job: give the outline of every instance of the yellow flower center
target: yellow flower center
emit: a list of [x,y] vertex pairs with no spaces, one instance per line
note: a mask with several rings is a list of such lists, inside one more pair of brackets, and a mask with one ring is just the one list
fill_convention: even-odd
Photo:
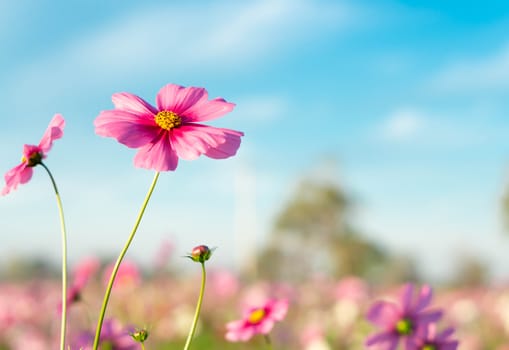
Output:
[[433,345],[427,344],[423,346],[422,349],[423,350],[436,350],[436,347]]
[[407,319],[401,319],[396,323],[396,327],[395,327],[398,334],[403,335],[407,335],[412,333],[413,329],[411,321]]
[[263,319],[266,314],[265,310],[263,309],[257,309],[253,311],[252,311],[248,319],[249,323],[253,324],[257,324],[258,323]]
[[174,128],[180,127],[182,124],[182,118],[173,112],[169,111],[164,110],[166,111],[161,111],[156,115],[154,119],[157,125],[166,130],[170,130]]
[[28,158],[24,155],[22,156],[21,161],[23,163],[27,163],[27,166],[30,167],[34,167],[39,164],[40,164],[43,158],[43,157],[42,153],[36,152],[31,153]]

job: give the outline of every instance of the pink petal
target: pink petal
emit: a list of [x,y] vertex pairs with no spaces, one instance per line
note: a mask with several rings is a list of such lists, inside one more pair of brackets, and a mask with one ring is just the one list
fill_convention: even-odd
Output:
[[285,300],[279,300],[274,302],[271,306],[271,310],[270,317],[275,320],[279,321],[283,320],[287,313],[288,309],[288,300],[284,299]]
[[381,343],[386,345],[385,350],[395,350],[397,347],[399,338],[393,334],[391,333],[385,332],[381,332],[383,333],[379,333],[369,336],[364,344],[368,347],[376,345],[381,345],[378,343]]
[[48,126],[40,141],[39,146],[44,154],[45,154],[51,149],[53,141],[59,139],[63,136],[63,129],[65,125],[65,121],[61,114],[55,114]]
[[23,184],[28,182],[31,178],[33,174],[33,167],[27,167],[25,161],[10,170],[6,173],[4,177],[6,185],[2,190],[1,195],[7,195],[11,190],[15,190],[19,184]]
[[417,312],[427,307],[430,303],[433,295],[431,287],[427,285],[423,285],[420,291],[417,302],[415,308]]
[[424,324],[430,323],[438,321],[442,317],[443,313],[442,310],[429,310],[431,311],[421,312],[418,316],[418,322]]
[[175,170],[178,164],[178,158],[169,138],[169,132],[162,132],[158,139],[154,142],[141,147],[135,156],[134,163],[136,167],[151,169],[158,171],[171,171]]
[[238,341],[246,341],[250,339],[255,333],[253,327],[249,325],[243,320],[238,320],[229,323],[226,325],[227,331],[225,338],[229,341],[235,342]]
[[220,159],[229,157],[234,155],[239,147],[243,133],[228,129],[217,128],[199,124],[184,124],[184,125],[171,131],[170,136],[174,147],[179,157],[188,160],[196,159],[199,155],[204,154],[212,158]]
[[155,122],[154,119],[150,120],[128,112],[120,110],[107,110],[100,113],[98,117],[94,120],[95,130],[98,135],[106,137],[113,137],[119,142],[131,148],[136,148],[147,145],[156,138],[161,129]]
[[398,307],[394,304],[389,302],[383,301],[379,301],[374,303],[371,307],[368,312],[367,317],[372,323],[384,329],[392,329],[395,323],[400,317],[400,311]]
[[413,284],[409,283],[408,283],[406,284],[405,284],[401,292],[400,298],[404,312],[409,311],[412,307],[412,303],[414,288]]
[[274,321],[270,319],[265,319],[258,325],[257,330],[259,333],[264,334],[268,334],[273,329],[274,325]]
[[442,331],[437,335],[436,335],[435,339],[439,341],[444,341],[448,338],[454,333],[454,329],[452,327],[448,327],[450,328],[447,328]]
[[207,92],[204,88],[190,87],[184,87],[173,84],[168,84],[160,89],[156,97],[157,106],[159,110],[168,110],[180,115],[185,116],[184,112],[197,103],[208,98]]
[[116,93],[112,95],[112,101],[116,109],[122,110],[141,117],[145,117],[147,119],[153,119],[154,115],[158,113],[157,109],[143,99],[135,95],[130,93],[123,92],[121,93]]
[[232,111],[235,106],[235,103],[230,103],[221,98],[217,98],[209,101],[205,100],[192,106],[184,112],[182,114],[186,122],[195,122],[211,120],[220,117],[229,112]]

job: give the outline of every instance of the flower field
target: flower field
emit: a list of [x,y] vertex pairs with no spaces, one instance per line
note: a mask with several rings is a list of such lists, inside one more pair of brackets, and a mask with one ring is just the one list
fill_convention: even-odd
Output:
[[[352,276],[335,280],[317,277],[298,284],[243,281],[229,271],[213,269],[213,262],[209,270],[202,311],[192,348],[199,349],[269,349],[263,335],[255,334],[246,341],[233,342],[226,340],[227,324],[241,318],[243,309],[263,304],[266,300],[288,300],[288,310],[284,318],[274,324],[270,334],[272,349],[365,349],[367,339],[380,331],[379,327],[368,320],[367,315],[374,312],[375,305],[401,305],[400,294],[406,286],[375,287],[365,280]],[[128,261],[120,271],[112,293],[112,298],[103,327],[100,349],[139,349],[140,345],[129,335],[145,329],[149,336],[144,344],[146,349],[179,349],[183,347],[192,320],[200,283],[199,275],[191,272],[185,276],[177,276],[169,272],[159,272],[152,276],[142,276],[135,264]],[[458,349],[507,349],[509,330],[509,287],[485,288],[435,288],[426,310],[442,313],[442,319],[435,324],[439,331],[451,327],[455,331],[449,338],[460,342]],[[32,279],[16,282],[3,282],[0,286],[0,349],[53,349],[58,346],[60,285],[58,281]],[[105,283],[103,275],[108,273],[108,267],[102,267],[92,258],[74,266],[68,308],[68,343],[72,349],[89,348]],[[449,349],[445,346],[421,349]]]

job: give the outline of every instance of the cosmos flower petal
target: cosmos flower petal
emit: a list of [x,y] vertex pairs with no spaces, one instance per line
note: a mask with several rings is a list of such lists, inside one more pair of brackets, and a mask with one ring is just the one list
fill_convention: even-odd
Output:
[[186,121],[196,122],[200,122],[215,119],[222,116],[227,113],[231,112],[236,104],[228,102],[221,98],[217,98],[212,100],[203,100],[201,103],[193,105],[182,114],[186,117]]
[[422,312],[418,315],[418,319],[420,323],[425,324],[436,322],[440,320],[443,314],[442,310],[428,310],[430,311]]
[[121,93],[116,93],[112,95],[112,101],[116,109],[125,111],[139,116],[148,119],[152,119],[158,113],[157,109],[140,97],[130,93],[123,92]]
[[198,104],[202,101],[207,100],[208,94],[204,88],[192,87],[184,87],[173,84],[168,84],[162,88],[157,95],[156,100],[158,109],[161,111],[165,110],[173,112],[184,117],[186,116],[186,111],[194,105]]
[[450,327],[443,330],[439,333],[436,335],[435,339],[439,341],[443,341],[450,337],[454,332],[454,328]]
[[48,152],[51,148],[54,140],[60,139],[63,135],[63,129],[65,125],[65,121],[61,114],[55,114],[48,126],[39,144],[39,147],[44,154]]
[[384,329],[391,327],[395,321],[399,318],[400,314],[399,308],[393,303],[384,301],[376,301],[371,307],[368,312],[367,317],[372,323]]
[[199,155],[204,154],[212,158],[220,159],[230,157],[236,154],[236,152],[240,145],[242,133],[232,130],[212,127],[198,124],[188,124],[179,128],[173,129],[170,135],[172,142],[179,157],[188,160],[196,159]]
[[158,171],[164,171],[175,170],[178,164],[178,157],[170,141],[167,133],[162,133],[158,140],[144,146],[139,149],[134,159],[134,163],[136,167],[151,169]]
[[427,307],[430,303],[433,295],[432,289],[431,287],[427,285],[423,285],[420,291],[417,302],[415,307],[416,311],[418,311],[422,310]]
[[271,308],[271,317],[275,320],[280,321],[284,319],[287,313],[288,309],[288,304],[289,304],[287,299],[282,299],[284,300],[277,300],[272,303]]
[[105,111],[102,111],[94,121],[95,131],[98,135],[108,137],[113,137],[119,142],[131,148],[136,148],[147,145],[155,139],[159,128],[153,120],[148,120],[141,118],[137,115],[121,110],[109,110]]
[[32,178],[33,171],[32,167],[27,167],[25,163],[21,163],[10,170],[6,173],[4,177],[5,181],[5,186],[2,190],[1,195],[7,195],[11,191],[16,189],[19,184],[23,184],[28,182]]
[[402,304],[403,310],[407,311],[411,309],[412,307],[412,302],[414,290],[414,285],[410,283],[406,283],[408,284],[405,284],[401,292],[401,297],[400,297]]
[[389,332],[380,332],[382,333],[377,333],[368,337],[366,340],[365,345],[369,347],[370,346],[378,345],[381,343],[386,344],[385,350],[395,350],[397,347],[399,338],[393,334]]
[[269,318],[260,323],[257,330],[258,330],[258,332],[262,334],[266,334],[270,333],[270,332],[274,326],[275,321]]

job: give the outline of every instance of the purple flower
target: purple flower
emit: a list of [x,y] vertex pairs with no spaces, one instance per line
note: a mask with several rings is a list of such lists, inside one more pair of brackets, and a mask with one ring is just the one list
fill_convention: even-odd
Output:
[[430,324],[426,327],[422,327],[419,331],[417,335],[414,339],[414,346],[411,348],[414,350],[456,350],[459,344],[457,340],[452,340],[450,338],[454,332],[454,328],[448,328],[438,333],[436,331],[436,324]]
[[436,322],[441,318],[442,314],[441,310],[428,309],[432,296],[432,291],[430,287],[426,285],[422,287],[418,296],[414,299],[414,286],[411,284],[406,284],[403,288],[400,296],[399,303],[384,301],[379,301],[373,304],[369,310],[367,316],[368,320],[379,327],[381,331],[368,337],[366,342],[366,346],[382,350],[395,350],[401,338],[406,350],[415,349],[415,337],[422,332],[422,328],[427,328],[429,324]]
[[[138,350],[138,345],[131,337],[128,329],[124,328],[116,319],[108,319],[104,321],[100,338],[100,348],[104,349],[119,350]],[[94,334],[88,331],[79,335],[75,341],[72,348],[87,350],[91,350],[94,338]]]

